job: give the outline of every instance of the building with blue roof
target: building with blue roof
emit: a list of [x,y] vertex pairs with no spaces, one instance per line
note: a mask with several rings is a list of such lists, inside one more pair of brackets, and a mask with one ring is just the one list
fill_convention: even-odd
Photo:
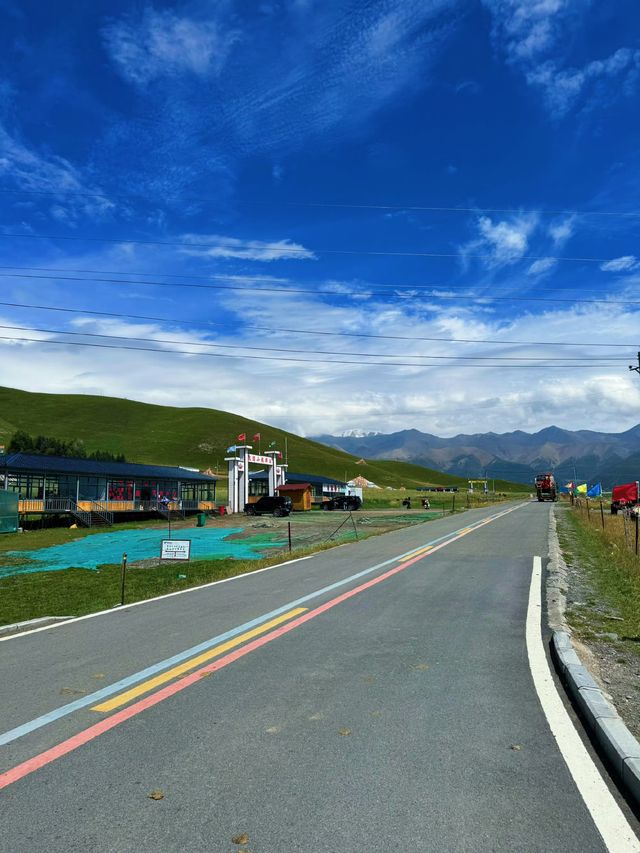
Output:
[[[308,484],[311,488],[312,504],[317,505],[322,504],[325,500],[338,493],[347,491],[346,483],[323,475],[307,474],[287,471],[285,477],[285,485]],[[249,474],[249,491],[250,499],[268,494],[268,473],[264,471],[257,471]]]
[[123,519],[128,514],[146,512],[168,516],[171,512],[183,514],[215,508],[217,478],[190,468],[122,462],[98,461],[88,459],[19,453],[0,455],[0,487],[19,496],[19,514],[69,514],[82,524],[89,526],[101,523],[112,523],[117,514]]

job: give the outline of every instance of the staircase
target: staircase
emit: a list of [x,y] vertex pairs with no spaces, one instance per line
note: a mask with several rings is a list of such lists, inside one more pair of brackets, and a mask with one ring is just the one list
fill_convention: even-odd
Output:
[[92,501],[90,506],[91,524],[90,526],[109,526],[113,525],[114,518],[114,514],[110,511],[106,505],[96,501]]

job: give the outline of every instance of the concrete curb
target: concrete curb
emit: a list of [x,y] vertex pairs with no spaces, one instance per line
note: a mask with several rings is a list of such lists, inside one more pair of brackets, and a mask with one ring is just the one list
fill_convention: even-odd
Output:
[[548,621],[553,633],[551,645],[552,655],[558,671],[575,705],[580,712],[590,737],[601,749],[621,783],[636,807],[640,807],[640,744],[632,734],[583,664],[573,646],[569,629],[564,619],[566,580],[566,565],[562,557],[556,530],[555,516],[552,509],[549,531],[549,562],[547,584]]
[[16,634],[31,630],[37,628],[44,627],[59,622],[66,621],[73,618],[72,616],[51,616],[49,617],[42,617],[31,620],[15,623],[8,625],[0,626],[0,636]]
[[598,687],[588,671],[582,664],[571,642],[570,636],[565,631],[554,631],[552,641],[553,655],[562,678],[574,703],[580,712],[591,737],[601,748],[616,774],[637,806],[640,806],[640,744],[631,733],[613,706]]

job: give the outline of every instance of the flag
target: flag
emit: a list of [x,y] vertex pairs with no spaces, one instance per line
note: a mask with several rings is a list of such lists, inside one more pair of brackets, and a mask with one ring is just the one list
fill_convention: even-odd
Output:
[[588,484],[584,483],[582,484],[577,486],[576,488],[576,492],[580,494],[587,494],[587,485]]
[[237,436],[237,440],[240,441],[246,441],[246,433],[242,433]]
[[274,440],[267,446],[270,448],[275,447],[276,443],[276,441]]
[[278,451],[277,452],[277,457],[280,459],[282,459],[282,452]]
[[228,447],[226,451],[228,453],[234,453],[236,450],[236,445],[231,445],[233,446]]
[[257,434],[253,435],[252,440],[253,442],[260,441],[261,439],[261,434],[259,433],[255,433]]
[[587,497],[593,498],[602,496],[602,490],[601,483],[597,483],[592,486],[587,492]]
[[570,482],[566,484],[564,488],[568,490],[572,490],[575,489],[575,484],[574,482]]

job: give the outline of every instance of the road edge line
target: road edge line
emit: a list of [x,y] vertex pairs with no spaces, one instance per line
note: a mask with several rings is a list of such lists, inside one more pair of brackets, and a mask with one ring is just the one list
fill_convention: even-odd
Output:
[[540,556],[534,556],[526,620],[526,646],[529,665],[535,689],[548,725],[575,785],[609,853],[640,853],[640,843],[584,745],[563,703],[553,678],[542,636],[542,560]]

